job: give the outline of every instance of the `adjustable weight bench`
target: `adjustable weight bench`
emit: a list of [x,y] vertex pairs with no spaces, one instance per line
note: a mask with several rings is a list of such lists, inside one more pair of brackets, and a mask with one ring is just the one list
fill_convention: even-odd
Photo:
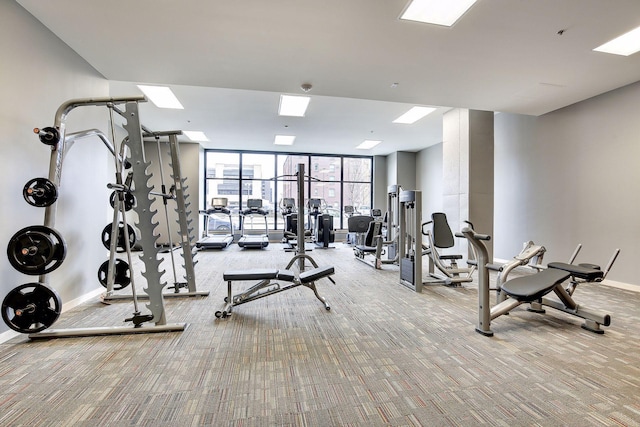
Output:
[[[304,286],[311,289],[314,293],[317,299],[321,301],[327,310],[331,309],[324,297],[320,296],[315,285],[316,281],[325,277],[331,280],[330,276],[334,274],[334,267],[319,267],[300,273],[297,277],[292,270],[264,269],[245,270],[227,271],[223,273],[223,279],[228,283],[228,290],[224,308],[214,314],[218,318],[225,318],[231,314],[233,307],[264,297],[300,286]],[[252,281],[258,279],[258,283],[252,286],[243,292],[236,295],[232,295],[232,283],[236,281]],[[287,282],[287,285],[282,285],[278,282]]]

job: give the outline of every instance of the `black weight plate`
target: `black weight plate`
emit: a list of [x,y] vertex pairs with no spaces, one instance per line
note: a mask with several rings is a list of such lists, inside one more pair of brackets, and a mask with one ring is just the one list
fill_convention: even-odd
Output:
[[61,312],[62,302],[56,291],[40,283],[28,283],[19,286],[10,291],[3,300],[1,313],[4,321],[11,329],[21,333],[36,333],[48,328],[57,320]]
[[[131,281],[131,275],[129,265],[126,261],[119,259],[115,259],[114,290],[120,290],[128,286]],[[107,260],[98,268],[98,279],[103,287],[107,288],[108,284],[108,271],[109,261]]]
[[61,236],[54,230],[45,226],[30,226],[22,229],[15,234],[10,240],[7,249],[7,253],[9,261],[14,268],[22,273],[30,275],[37,275],[46,274],[54,270],[60,266],[66,256],[66,246]]
[[55,184],[47,178],[33,178],[26,183],[23,189],[23,197],[30,205],[38,207],[44,207],[52,205],[58,199],[58,193]]
[[53,146],[57,145],[60,139],[59,133],[57,129],[52,127],[46,127],[40,130],[39,138],[42,143]]
[[[117,240],[116,247],[116,252],[126,252],[125,244],[124,223],[119,221],[118,226]],[[111,240],[112,224],[109,224],[103,229],[101,238],[104,245],[106,249],[110,250]],[[134,246],[136,241],[136,237],[134,229],[127,223],[127,234],[129,241],[129,245],[131,249]]]
[[[124,201],[125,211],[129,211],[134,207],[136,202],[135,200],[135,196],[130,192],[125,192],[124,195]],[[114,192],[112,192],[109,199],[111,207],[115,209],[115,203],[117,196],[118,198],[118,194],[115,190]]]

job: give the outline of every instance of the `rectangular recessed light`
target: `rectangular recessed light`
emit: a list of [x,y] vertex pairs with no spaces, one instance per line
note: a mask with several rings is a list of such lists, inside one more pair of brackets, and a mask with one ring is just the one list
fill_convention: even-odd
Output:
[[304,96],[280,95],[280,103],[278,113],[281,116],[285,116],[304,117],[307,108],[310,101],[310,97]]
[[637,52],[640,51],[640,26],[592,50],[596,51],[624,56],[628,56]]
[[366,140],[356,147],[356,149],[370,149],[376,146],[382,142],[381,140]]
[[408,124],[412,124],[434,111],[437,108],[429,107],[414,106],[408,111],[393,121],[393,123]]
[[210,141],[202,131],[183,131],[183,135],[184,133],[189,139],[193,141],[199,142]]
[[274,144],[277,145],[291,145],[293,144],[296,137],[291,135],[276,135],[275,137]]
[[428,23],[445,26],[452,26],[477,0],[412,0],[399,19]]
[[169,87],[159,86],[155,86],[137,85],[139,89],[143,92],[146,97],[150,100],[159,108],[184,109],[184,108],[177,98],[173,93]]

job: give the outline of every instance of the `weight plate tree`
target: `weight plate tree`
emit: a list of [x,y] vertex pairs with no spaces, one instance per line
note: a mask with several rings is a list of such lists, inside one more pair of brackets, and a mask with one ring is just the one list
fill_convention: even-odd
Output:
[[58,232],[48,227],[36,225],[23,228],[20,230],[10,239],[7,250],[9,261],[14,268],[22,273],[30,275],[41,275],[49,273],[59,267],[62,263],[66,255],[66,246],[64,241]]
[[47,178],[33,178],[26,183],[23,189],[23,197],[28,204],[38,207],[44,207],[52,205],[58,199],[58,193],[55,184]]
[[37,283],[28,283],[19,286],[10,291],[4,299],[2,305],[2,317],[5,323],[12,329],[21,333],[36,333],[48,328],[57,320],[61,312],[62,304],[61,300],[56,291],[43,284]]

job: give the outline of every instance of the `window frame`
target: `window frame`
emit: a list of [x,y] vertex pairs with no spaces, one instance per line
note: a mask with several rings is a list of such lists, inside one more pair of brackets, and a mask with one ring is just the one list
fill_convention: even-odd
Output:
[[[209,153],[238,154],[238,165],[239,169],[238,178],[223,177],[224,182],[229,183],[234,181],[238,182],[238,206],[243,206],[246,202],[247,196],[242,193],[243,182],[264,181],[272,181],[274,209],[267,214],[273,216],[268,220],[274,224],[273,230],[280,230],[278,219],[277,201],[281,199],[278,193],[278,185],[280,181],[291,181],[291,178],[284,178],[276,176],[272,179],[248,179],[243,176],[243,155],[252,155],[256,154],[273,155],[274,167],[275,174],[279,173],[278,166],[278,156],[289,156],[306,157],[305,170],[306,177],[313,176],[312,165],[312,157],[331,157],[340,159],[340,173],[331,183],[339,184],[340,202],[339,212],[344,212],[344,189],[345,183],[360,183],[369,185],[369,196],[370,204],[373,203],[373,156],[353,155],[342,155],[319,153],[309,153],[274,151],[233,150],[217,149],[204,149],[204,171],[203,176],[204,202],[206,207],[209,181],[221,180],[221,178],[207,178]],[[366,159],[370,162],[369,181],[361,181],[345,180],[344,171],[344,158]],[[334,223],[334,229],[347,229],[347,224],[343,213],[339,219],[338,223]],[[314,180],[306,178],[305,183],[305,194],[312,194],[311,184]]]

